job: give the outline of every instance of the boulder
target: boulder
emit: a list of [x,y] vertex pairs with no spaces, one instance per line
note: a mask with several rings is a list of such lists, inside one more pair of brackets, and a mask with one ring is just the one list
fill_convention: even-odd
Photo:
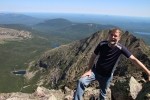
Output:
[[112,90],[112,94],[114,99],[117,100],[135,100],[138,94],[141,90],[142,89],[142,85],[137,81],[136,80],[134,77],[131,77],[126,79],[124,78],[120,79],[119,81],[115,83],[113,87],[111,88]]

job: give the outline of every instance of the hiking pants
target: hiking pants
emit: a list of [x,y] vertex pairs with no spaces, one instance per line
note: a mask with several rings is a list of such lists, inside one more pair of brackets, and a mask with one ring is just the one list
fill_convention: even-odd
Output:
[[106,91],[109,86],[113,76],[112,74],[110,77],[104,77],[98,74],[94,71],[92,71],[92,75],[90,76],[81,77],[78,81],[76,92],[74,94],[74,99],[72,100],[82,100],[82,96],[87,85],[89,85],[92,81],[97,80],[99,82],[100,92],[100,100],[105,100],[106,96]]

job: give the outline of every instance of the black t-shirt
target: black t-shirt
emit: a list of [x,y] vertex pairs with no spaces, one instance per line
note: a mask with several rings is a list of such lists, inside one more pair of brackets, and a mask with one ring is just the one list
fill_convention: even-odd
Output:
[[95,54],[98,55],[99,55],[99,57],[96,63],[96,64],[95,68],[97,73],[103,76],[107,76],[106,77],[111,75],[112,71],[112,70],[118,59],[121,54],[125,55],[128,59],[131,55],[131,54],[127,49],[126,47],[118,43],[117,43],[115,47],[111,48],[110,46],[109,48],[108,41],[103,41],[101,42],[100,42],[94,51]]

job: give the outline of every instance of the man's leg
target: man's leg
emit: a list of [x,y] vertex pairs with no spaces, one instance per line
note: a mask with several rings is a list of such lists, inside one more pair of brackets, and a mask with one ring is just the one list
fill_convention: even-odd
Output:
[[76,91],[74,95],[74,99],[72,100],[82,100],[82,96],[84,92],[86,86],[90,84],[91,82],[95,80],[95,75],[92,71],[92,75],[91,76],[81,77],[78,81],[78,83]]
[[100,86],[100,100],[105,100],[106,98],[106,94],[107,90],[110,85],[111,79],[112,81],[112,76],[110,77],[103,77],[99,78],[99,81],[98,79]]

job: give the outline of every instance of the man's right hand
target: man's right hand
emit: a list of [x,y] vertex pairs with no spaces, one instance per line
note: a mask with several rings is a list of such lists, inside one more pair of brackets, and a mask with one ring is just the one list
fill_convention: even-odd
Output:
[[91,76],[92,72],[92,70],[87,71],[89,72],[84,73],[81,77],[82,77],[89,76],[87,77]]

